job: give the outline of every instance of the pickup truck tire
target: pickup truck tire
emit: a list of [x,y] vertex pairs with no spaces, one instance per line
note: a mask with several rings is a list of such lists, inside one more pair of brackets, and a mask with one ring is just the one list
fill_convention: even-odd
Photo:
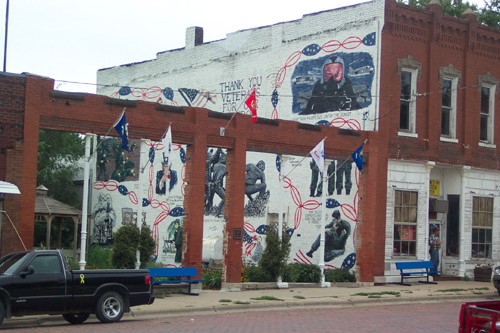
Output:
[[103,323],[109,323],[116,322],[120,320],[124,313],[124,307],[125,305],[123,297],[117,292],[113,291],[110,291],[103,294],[98,300],[96,305],[95,314],[99,321]]
[[63,314],[63,317],[68,323],[73,324],[81,324],[87,320],[89,318],[90,314],[88,313],[66,313],[68,314]]

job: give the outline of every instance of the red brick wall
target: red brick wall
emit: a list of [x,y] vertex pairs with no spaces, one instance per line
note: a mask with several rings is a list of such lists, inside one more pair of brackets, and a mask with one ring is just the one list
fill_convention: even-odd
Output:
[[[420,10],[388,0],[386,10],[386,22],[383,30],[381,62],[381,110],[380,129],[389,134],[389,156],[394,159],[425,160],[454,165],[467,165],[496,170],[500,169],[498,149],[500,142],[499,132],[500,120],[498,115],[495,120],[495,139],[496,149],[479,147],[480,94],[478,77],[490,73],[495,79],[500,80],[500,30],[480,26],[476,21],[474,15],[458,19],[444,15],[439,5],[428,6],[427,10]],[[421,94],[417,99],[417,128],[418,138],[408,138],[397,135],[399,124],[399,86],[398,59],[407,59],[409,55],[421,65],[420,77],[417,82],[417,91]],[[457,135],[458,143],[440,142],[441,110],[441,100],[439,76],[439,69],[451,65],[461,73],[458,92],[457,111]],[[495,108],[497,115],[500,108],[500,87],[497,86],[497,93],[495,97]]]
[[[0,85],[1,116],[0,127],[0,179],[16,184],[23,192],[23,146],[24,132],[23,134],[25,100],[26,80],[24,76],[16,75],[3,75]],[[5,194],[3,208],[6,213],[2,213],[1,238],[0,252],[5,253],[14,250],[23,249],[23,246],[16,232],[10,221],[11,220],[20,233],[23,240],[29,241],[29,224],[23,225],[19,224],[22,206],[22,201],[19,196],[11,194]]]

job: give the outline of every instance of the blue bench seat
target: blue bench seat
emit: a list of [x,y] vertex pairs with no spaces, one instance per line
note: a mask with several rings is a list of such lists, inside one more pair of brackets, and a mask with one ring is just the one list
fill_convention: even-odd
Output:
[[203,283],[205,280],[196,278],[198,276],[198,272],[196,267],[182,267],[178,268],[172,267],[174,268],[149,268],[151,279],[153,285],[173,284],[188,285],[188,295],[199,295],[199,293],[193,293],[191,290],[191,285],[194,284]]
[[429,276],[435,274],[433,270],[433,266],[431,261],[405,261],[401,262],[396,262],[396,267],[400,272],[401,280],[400,285],[411,285],[404,282],[404,278],[420,278],[425,277],[427,281],[418,281],[424,283],[428,283],[437,284],[437,282],[429,281]]

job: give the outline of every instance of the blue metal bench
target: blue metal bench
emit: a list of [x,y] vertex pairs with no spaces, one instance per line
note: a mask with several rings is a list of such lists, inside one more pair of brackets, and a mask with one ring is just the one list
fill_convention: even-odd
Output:
[[429,276],[436,273],[432,270],[433,266],[431,261],[405,261],[403,262],[396,262],[396,268],[400,271],[401,279],[400,285],[411,285],[404,283],[404,278],[417,278],[426,277],[426,281],[418,281],[424,283],[428,283],[437,284],[437,282],[429,281]]
[[191,285],[194,284],[202,283],[205,281],[202,279],[197,279],[198,273],[196,267],[183,267],[179,268],[149,268],[152,284],[155,285],[171,284],[188,285],[188,295],[199,295],[199,293],[191,293]]

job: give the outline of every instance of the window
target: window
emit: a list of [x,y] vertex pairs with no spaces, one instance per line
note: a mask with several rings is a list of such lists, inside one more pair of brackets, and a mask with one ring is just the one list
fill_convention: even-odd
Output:
[[472,236],[472,249],[471,258],[491,259],[492,241],[493,211],[493,197],[473,197]]
[[34,269],[34,274],[54,274],[61,273],[62,269],[60,263],[60,259],[55,255],[41,255],[34,258],[30,264]]
[[416,99],[415,100],[416,92],[416,73],[412,70],[408,70],[404,69],[401,73],[400,110],[400,123],[399,127],[400,131],[404,132],[415,133],[415,129]]
[[493,103],[494,103],[492,90],[494,90],[494,88],[490,86],[481,86],[481,94],[480,117],[480,141],[492,144],[493,142]]
[[480,112],[479,145],[489,147],[494,144],[494,118],[495,110],[494,97],[497,92],[498,80],[489,73],[486,74],[481,76],[480,75],[478,84],[480,96]]
[[441,136],[449,138],[456,138],[456,111],[457,89],[458,79],[444,78],[443,77],[441,85],[442,100],[441,115]]
[[406,191],[396,190],[395,193],[394,216],[394,231],[393,254],[395,256],[416,256],[416,238],[418,202],[418,192],[414,191]]
[[417,80],[419,77],[421,70],[421,64],[416,61],[410,56],[403,59],[398,59],[398,72],[400,76],[400,102],[399,135],[416,137],[416,107],[417,85]]

